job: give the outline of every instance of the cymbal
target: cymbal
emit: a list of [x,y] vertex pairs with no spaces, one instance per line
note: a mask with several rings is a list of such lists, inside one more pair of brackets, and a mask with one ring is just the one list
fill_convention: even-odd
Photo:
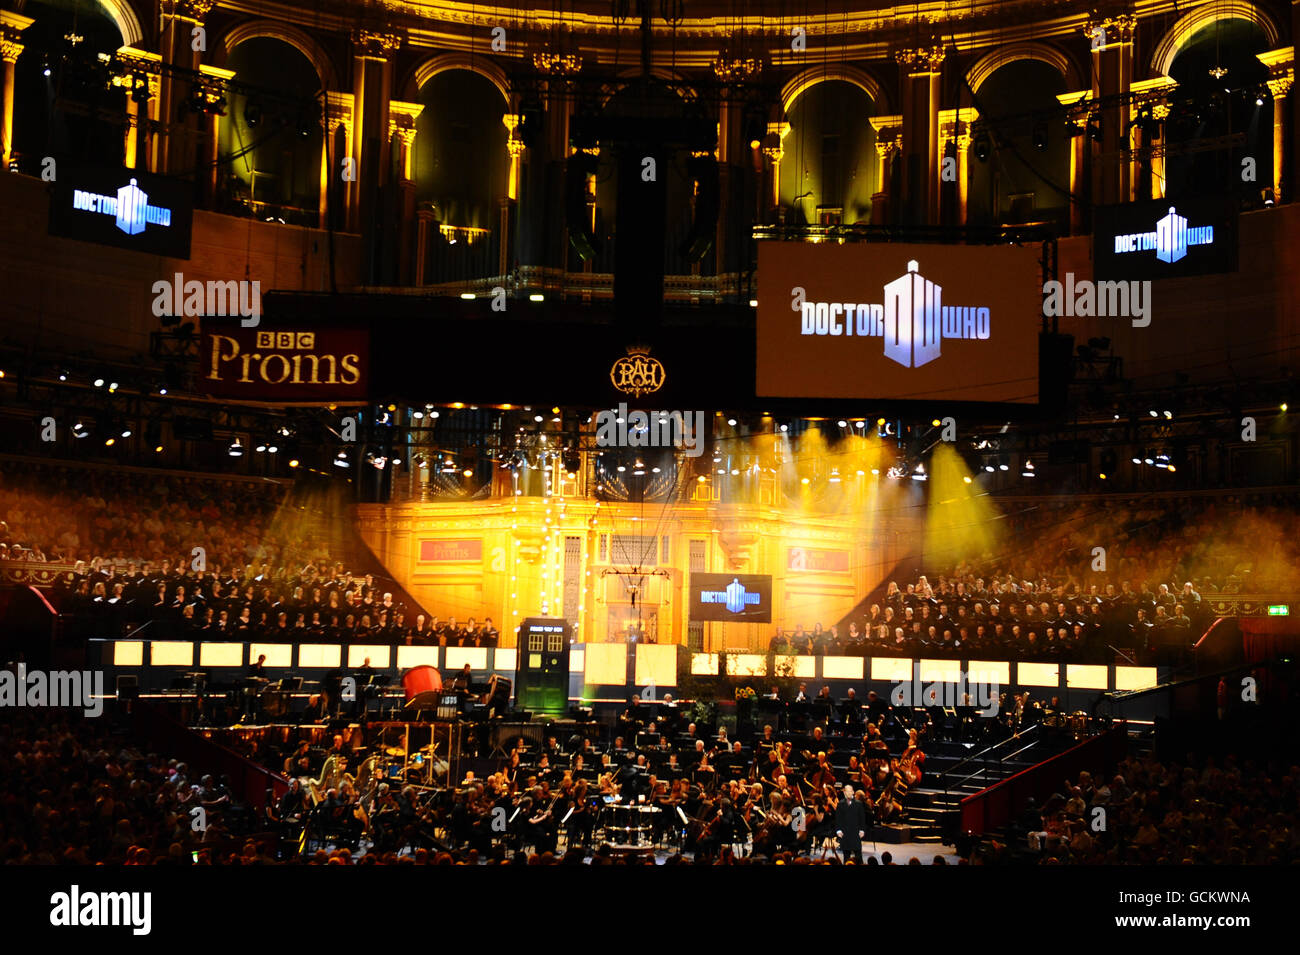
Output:
[[400,746],[393,746],[391,747],[387,747],[384,751],[385,754],[392,757],[403,757],[407,754],[405,748]]

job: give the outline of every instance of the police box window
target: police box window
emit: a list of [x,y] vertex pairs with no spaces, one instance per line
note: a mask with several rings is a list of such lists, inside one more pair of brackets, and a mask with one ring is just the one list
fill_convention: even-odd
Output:
[[771,622],[772,576],[759,575],[693,573],[690,578],[690,594],[689,619],[706,621]]
[[60,161],[50,197],[49,234],[180,259],[190,259],[192,213],[192,186],[188,183],[156,176],[132,169],[82,166]]
[[1097,208],[1094,220],[1094,269],[1097,280],[1132,279],[1150,280],[1222,273],[1236,271],[1238,263],[1237,208],[1235,201],[1218,196],[1170,200],[1166,199]]

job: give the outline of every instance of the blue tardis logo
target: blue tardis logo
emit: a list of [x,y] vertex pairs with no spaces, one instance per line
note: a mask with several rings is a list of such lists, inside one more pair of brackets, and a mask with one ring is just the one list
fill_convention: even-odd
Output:
[[120,188],[115,196],[101,195],[82,190],[73,190],[73,206],[75,210],[114,216],[116,228],[128,235],[137,235],[145,231],[147,225],[171,226],[171,209],[149,205],[148,194],[139,188],[136,179],[132,178],[127,186]]
[[1177,214],[1174,207],[1170,207],[1168,214],[1157,222],[1156,258],[1167,263],[1177,262],[1187,254],[1187,218]]
[[148,195],[136,185],[136,179],[131,179],[129,185],[120,188],[117,193],[116,226],[127,235],[134,235],[144,231],[146,224],[146,217],[148,205]]
[[1169,264],[1178,262],[1187,256],[1190,246],[1208,246],[1214,243],[1214,225],[1189,227],[1187,217],[1177,214],[1175,206],[1170,206],[1167,215],[1157,221],[1154,232],[1118,235],[1114,238],[1114,250],[1116,254],[1154,251],[1157,260]]
[[723,604],[730,613],[740,613],[748,606],[757,606],[761,600],[761,594],[748,592],[744,585],[739,582],[738,578],[733,578],[733,582],[721,591],[701,591],[700,599],[702,604]]

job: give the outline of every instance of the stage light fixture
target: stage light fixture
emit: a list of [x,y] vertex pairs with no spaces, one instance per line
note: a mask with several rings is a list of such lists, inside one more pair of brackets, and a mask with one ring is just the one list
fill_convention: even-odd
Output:
[[832,468],[831,474],[829,478],[829,483],[841,483],[841,478],[839,473],[838,468]]
[[1044,123],[1038,123],[1033,127],[1032,134],[1032,140],[1034,147],[1040,151],[1046,151],[1048,144],[1048,126]]
[[811,480],[807,477],[804,477],[800,480],[802,485],[809,485]]
[[123,429],[121,433],[121,438],[129,438],[132,434],[132,430],[128,427]]
[[783,423],[780,427],[780,431],[783,432],[787,432],[788,430],[788,425],[784,424]]
[[350,467],[350,462],[347,458],[347,451],[339,451],[333,462],[336,467],[346,468]]
[[1288,409],[1288,403],[1284,402],[1280,405],[1280,410],[1285,413]]
[[262,452],[263,453],[267,451],[267,447],[264,443],[259,445],[254,449],[258,452]]
[[737,425],[737,419],[733,418],[729,418],[727,422],[729,426],[734,427]]
[[243,455],[244,449],[239,439],[237,437],[234,442],[232,442],[228,449],[229,456],[234,457],[239,457]]
[[1166,410],[1162,413],[1167,420],[1171,420],[1173,416],[1172,410]]
[[991,152],[991,140],[986,132],[980,132],[976,137],[973,143],[973,148],[977,159],[981,162],[986,162]]
[[[468,301],[475,300],[477,297],[475,293],[465,292],[467,293],[461,293],[460,298]],[[456,239],[452,239],[450,244],[454,244]]]
[[157,445],[154,449],[155,453],[161,453],[163,450],[163,446],[161,445]]
[[930,424],[934,427],[938,427],[942,424],[939,418],[933,418]]
[[74,425],[72,430],[74,437],[79,439],[88,436],[89,432],[83,422],[77,421]]
[[105,442],[105,446],[110,446],[110,447],[114,445],[117,439],[110,437]]
[[58,378],[60,382],[66,382],[68,378],[68,375],[66,371],[59,373]]
[[752,308],[756,308],[758,304],[757,299],[749,299],[749,306]]
[[1107,478],[1107,474],[1103,472],[1102,472],[1100,473],[1099,474],[1099,479],[1104,480],[1108,479]]
[[95,387],[103,387],[105,383],[104,379],[100,378],[96,378],[93,383]]
[[968,475],[963,477],[963,482],[966,484],[970,484],[974,481],[971,476]]

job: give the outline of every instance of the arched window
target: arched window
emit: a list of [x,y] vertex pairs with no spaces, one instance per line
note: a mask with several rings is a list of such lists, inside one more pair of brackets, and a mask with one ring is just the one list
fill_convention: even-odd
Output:
[[[1066,91],[1066,82],[1056,67],[1037,59],[1013,60],[995,70],[974,92],[983,112],[980,117],[985,134],[972,142],[969,164],[968,222],[972,225],[992,225],[1004,223],[1055,222],[1064,230],[1068,225],[1071,144],[1067,128],[1059,121],[1046,118],[1061,115],[1057,95]],[[985,160],[977,158],[986,151]]]
[[879,179],[880,162],[875,147],[875,132],[869,121],[876,107],[869,95],[858,86],[842,80],[829,80],[812,85],[799,95],[786,111],[790,129],[783,142],[784,152],[780,167],[780,202],[789,225],[870,223],[872,195],[881,190]]
[[39,176],[43,158],[49,156],[93,164],[122,165],[125,154],[125,91],[110,84],[109,70],[98,54],[111,54],[124,44],[117,26],[104,10],[91,4],[60,4],[36,1],[27,3],[23,13],[35,21],[22,35],[24,50],[15,65],[14,148],[21,171]]
[[229,55],[226,67],[236,72],[236,87],[228,97],[227,114],[219,121],[219,206],[222,211],[313,226],[318,224],[321,181],[321,151],[324,143],[319,92],[322,85],[311,62],[303,53],[287,42],[273,37],[253,37],[238,44]]

